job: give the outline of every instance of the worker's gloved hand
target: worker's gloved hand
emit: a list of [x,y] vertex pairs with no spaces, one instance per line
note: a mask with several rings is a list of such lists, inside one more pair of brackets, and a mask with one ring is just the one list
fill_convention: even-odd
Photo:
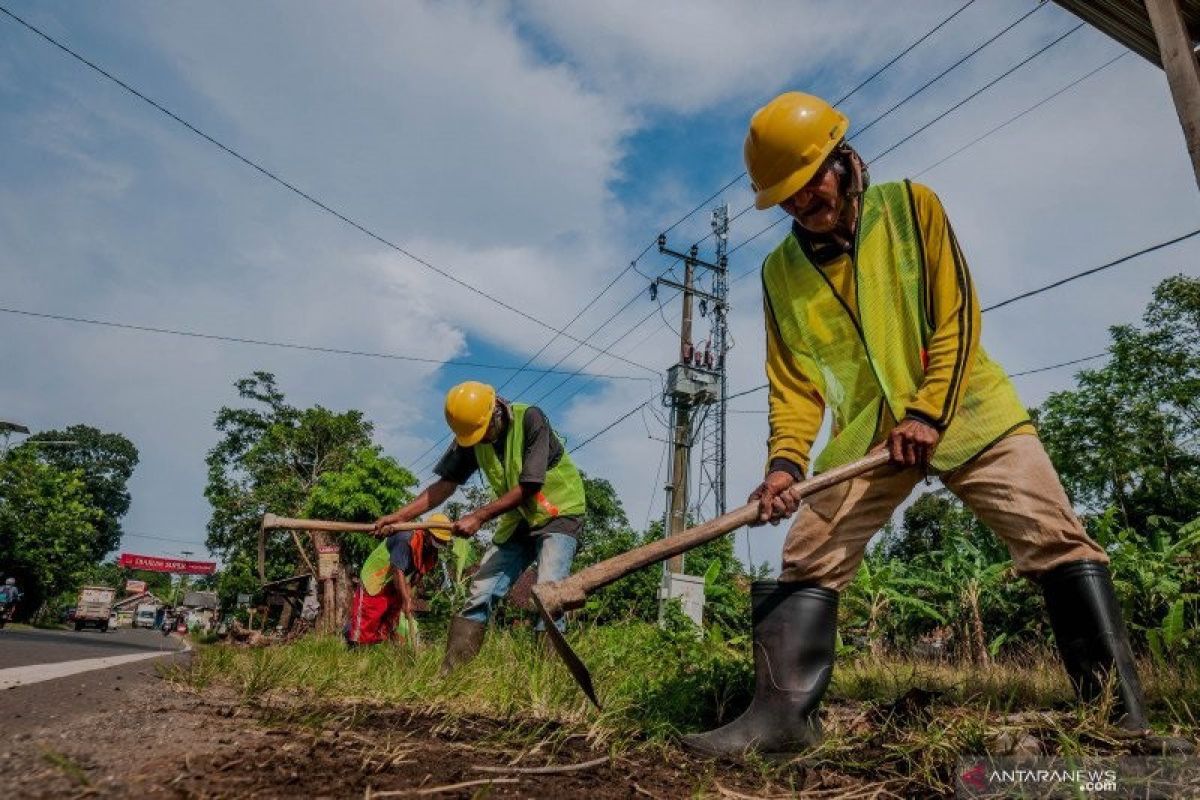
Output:
[[795,513],[801,502],[784,492],[794,484],[793,476],[783,471],[772,471],[766,478],[750,495],[749,502],[759,502],[759,516],[753,525],[759,525],[769,522],[775,524]]
[[372,535],[380,538],[388,536],[392,532],[387,528],[394,524],[410,521],[408,516],[398,512],[378,518],[374,524]]
[[891,431],[886,442],[886,447],[894,464],[906,467],[916,467],[927,468],[941,435],[935,427],[919,419],[908,416]]
[[453,535],[465,538],[473,537],[480,529],[485,521],[482,517],[475,513],[471,513],[461,517],[455,521],[451,531]]

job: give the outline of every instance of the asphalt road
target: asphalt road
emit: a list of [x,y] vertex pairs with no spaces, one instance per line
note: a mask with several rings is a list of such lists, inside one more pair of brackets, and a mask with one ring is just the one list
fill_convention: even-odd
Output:
[[0,669],[15,667],[156,651],[168,652],[181,649],[178,638],[162,636],[160,632],[146,629],[115,629],[103,634],[92,629],[79,632],[69,630],[50,630],[6,627],[0,631]]
[[65,730],[71,720],[82,715],[121,709],[132,694],[142,695],[163,691],[160,676],[163,667],[186,662],[182,642],[176,637],[163,637],[159,631],[120,629],[109,632],[45,630],[7,627],[0,631],[0,678],[9,670],[40,665],[64,665],[68,662],[162,652],[162,656],[0,690],[0,718],[3,722],[0,738],[47,729]]

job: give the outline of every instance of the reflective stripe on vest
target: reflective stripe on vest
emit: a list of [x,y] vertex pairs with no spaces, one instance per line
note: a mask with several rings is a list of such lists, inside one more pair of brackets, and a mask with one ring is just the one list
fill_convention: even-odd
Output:
[[[807,258],[794,235],[789,235],[766,259],[763,266],[764,292],[783,341],[802,372],[815,384],[833,416],[832,438],[813,463],[818,473],[862,457],[879,436],[885,409],[898,421],[922,384],[928,363],[927,340],[932,333],[923,247],[908,181],[871,186],[863,196],[854,257],[856,317],[834,290],[824,273]],[[935,471],[952,471],[1029,417],[1004,371],[979,346],[972,364],[954,376],[942,423],[948,423],[931,463]],[[954,400],[956,384],[966,380],[966,389],[957,408]],[[957,263],[959,279],[968,295],[966,265]]]
[[[577,516],[586,513],[586,503],[582,479],[564,446],[560,459],[547,473],[540,491],[517,509],[502,515],[492,541],[499,544],[507,540],[522,520],[527,521],[531,529],[540,528],[558,516]],[[503,464],[491,444],[481,443],[474,446],[475,458],[497,498],[518,485],[523,465],[524,447],[524,415],[529,406],[525,404],[511,404],[512,417],[506,434]],[[558,436],[551,430],[551,435]]]

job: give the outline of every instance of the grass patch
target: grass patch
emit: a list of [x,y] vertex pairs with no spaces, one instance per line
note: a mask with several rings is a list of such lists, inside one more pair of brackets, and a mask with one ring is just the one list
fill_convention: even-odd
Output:
[[78,785],[86,786],[91,784],[84,769],[68,756],[53,750],[46,749],[41,752],[43,760],[60,770]]
[[[190,670],[180,671],[175,678],[199,689],[222,684],[260,707],[271,724],[294,724],[321,730],[366,730],[378,722],[380,709],[407,709],[435,719],[435,730],[476,731],[483,747],[556,749],[571,741],[613,753],[658,751],[669,758],[679,734],[711,727],[739,713],[749,699],[753,673],[746,649],[640,623],[575,630],[569,638],[592,672],[605,710],[593,710],[555,655],[545,655],[526,632],[490,631],[480,656],[445,680],[437,676],[442,654],[440,643],[413,648],[388,646],[347,651],[339,639],[311,637],[283,646],[251,650],[220,645],[200,648]],[[1106,725],[1102,710],[1075,706],[1062,668],[1053,653],[1043,652],[988,667],[930,662],[900,657],[840,656],[824,707],[826,741],[788,765],[761,763],[765,782],[790,791],[822,773],[877,786],[899,796],[945,794],[960,755],[1013,751],[1065,756],[1120,754],[1134,747],[1128,737]],[[1200,672],[1194,664],[1163,668],[1144,662],[1141,673],[1156,728],[1197,740],[1196,710],[1200,709]]]

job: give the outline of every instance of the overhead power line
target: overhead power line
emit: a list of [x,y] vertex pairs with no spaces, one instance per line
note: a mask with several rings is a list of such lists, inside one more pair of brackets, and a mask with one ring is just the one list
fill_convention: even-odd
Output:
[[1076,32],[1085,27],[1085,23],[1080,23],[1046,44],[1014,65],[1004,72],[968,95],[876,155],[869,162],[875,163],[952,113],[1047,51],[1060,43]]
[[903,106],[914,99],[940,80],[996,41],[1042,8],[1047,4],[1039,0],[1038,5],[1021,15],[998,32],[974,48],[954,63],[919,87],[914,91],[860,128],[847,139],[852,140],[865,132]]
[[632,417],[641,409],[649,404],[651,400],[646,400],[634,407],[615,419],[602,429],[586,439],[578,445],[570,450],[573,454],[582,450],[585,446],[613,428],[621,422]]
[[[399,354],[356,350],[269,340],[221,335],[180,329],[175,329],[33,311],[8,307],[0,307],[0,313],[127,330],[191,338],[340,355],[345,355],[456,367],[465,367],[480,369],[514,371],[522,367],[460,360],[446,360]],[[597,375],[606,379],[647,381],[652,379],[635,376],[612,375]],[[530,371],[553,373],[564,373],[568,370],[544,369],[535,369]]]
[[[374,240],[448,280],[500,307],[546,329],[589,347],[593,347],[563,330],[496,297],[492,294],[465,281],[455,275],[393,242],[339,211],[257,162],[205,132],[171,110],[6,8],[0,5],[0,12],[74,59],[224,152],[282,187]],[[656,374],[657,370],[622,357],[613,356],[624,362]]]
[[1145,248],[1096,267],[1081,271],[1046,285],[1011,297],[982,309],[983,312],[994,310],[1042,293],[1079,279],[1111,268],[1146,254],[1169,247],[1196,236],[1200,234],[1200,227],[1188,233]]
[[1025,370],[1009,374],[1009,378],[1013,378],[1035,374],[1083,363],[1105,357],[1109,354],[1105,352],[1042,367]]
[[968,8],[974,4],[975,0],[968,1],[910,44],[899,53],[873,73],[833,103],[836,107],[849,99],[860,90],[869,84],[910,52]]
[[154,535],[135,533],[123,530],[121,538],[133,538],[169,542],[204,547],[203,543],[192,540],[166,537]]
[[1009,125],[1060,96],[1128,55],[1130,51],[1124,50],[1115,56],[1065,85],[1036,103],[1015,114],[996,126],[911,176],[915,179],[934,169],[996,133]]

